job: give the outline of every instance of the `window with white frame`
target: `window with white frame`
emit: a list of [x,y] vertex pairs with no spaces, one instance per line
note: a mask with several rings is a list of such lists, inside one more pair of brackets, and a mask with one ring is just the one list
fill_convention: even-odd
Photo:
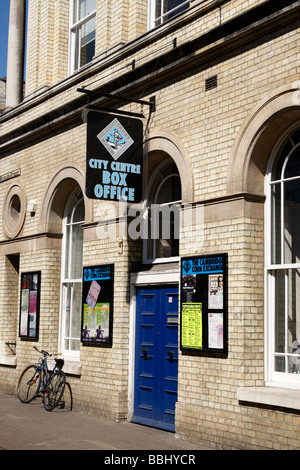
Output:
[[300,127],[287,135],[277,151],[268,175],[268,194],[267,261],[268,305],[268,377],[269,381],[295,385],[300,388]]
[[146,202],[145,227],[143,251],[143,262],[148,263],[170,261],[177,260],[179,255],[179,226],[180,222],[179,218],[181,199],[181,183],[179,174],[176,166],[174,162],[169,160],[159,166],[149,182],[149,191]]
[[96,18],[96,0],[71,0],[70,5],[70,35],[69,58],[69,72],[72,73],[79,69],[91,61],[95,54],[95,40]]
[[190,1],[176,0],[149,0],[149,15],[148,28],[151,29],[156,27],[177,15],[187,9],[190,5]]
[[82,272],[83,231],[82,226],[85,217],[84,202],[82,194],[80,190],[76,190],[70,198],[66,207],[63,223],[62,265],[61,284],[61,313],[60,336],[60,351],[67,357],[79,357],[80,343],[81,313]]

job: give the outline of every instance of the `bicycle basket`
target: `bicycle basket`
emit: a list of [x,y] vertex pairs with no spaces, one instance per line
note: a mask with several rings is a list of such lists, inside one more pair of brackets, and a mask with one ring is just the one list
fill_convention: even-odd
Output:
[[57,359],[56,357],[55,361],[58,369],[61,370],[63,367],[64,363],[64,359]]

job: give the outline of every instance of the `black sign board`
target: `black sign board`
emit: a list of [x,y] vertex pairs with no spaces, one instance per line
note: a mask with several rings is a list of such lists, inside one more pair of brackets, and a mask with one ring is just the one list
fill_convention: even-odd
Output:
[[19,330],[19,338],[38,339],[40,306],[40,293],[41,271],[35,272],[21,273],[20,300],[20,307]]
[[114,265],[109,264],[107,265],[91,266],[83,268],[82,310],[82,318],[81,339],[82,343],[112,344],[113,299],[114,271]]
[[142,199],[143,141],[143,124],[141,120],[127,117],[121,117],[95,111],[89,111],[87,115],[87,150],[86,173],[86,194],[88,198],[115,201],[126,201],[134,203],[139,203]]
[[206,353],[210,353],[222,355],[226,355],[228,347],[227,332],[227,254],[213,254],[215,255],[197,256],[182,258],[181,263],[181,329],[180,334],[182,350],[191,350]]

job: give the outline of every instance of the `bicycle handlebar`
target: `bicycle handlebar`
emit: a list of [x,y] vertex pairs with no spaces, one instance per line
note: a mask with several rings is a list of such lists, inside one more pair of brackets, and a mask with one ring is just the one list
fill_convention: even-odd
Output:
[[40,350],[35,346],[32,347],[41,354],[45,355],[43,356],[45,357],[49,356],[50,357],[53,355],[61,355],[61,353],[51,354],[46,351],[42,350]]

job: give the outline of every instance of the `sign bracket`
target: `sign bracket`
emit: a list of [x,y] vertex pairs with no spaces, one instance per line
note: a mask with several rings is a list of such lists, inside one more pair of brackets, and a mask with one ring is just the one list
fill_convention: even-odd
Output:
[[97,111],[99,112],[111,114],[115,114],[127,116],[140,118],[144,118],[145,117],[144,115],[140,113],[136,113],[127,111],[118,110],[110,108],[103,108],[96,105],[88,104],[87,104],[85,108],[87,110]]
[[[116,95],[111,93],[107,93],[100,91],[89,90],[84,88],[77,88],[77,92],[84,93],[88,96],[88,99],[90,104],[90,99],[95,100],[98,98],[110,98],[115,99],[122,102],[133,103],[149,106],[149,110],[150,114],[156,111],[156,97],[154,96],[150,97],[150,100],[148,101],[126,97],[120,95]],[[134,114],[129,112],[123,111],[121,112],[116,110],[112,110],[121,114],[126,114],[131,115]]]

